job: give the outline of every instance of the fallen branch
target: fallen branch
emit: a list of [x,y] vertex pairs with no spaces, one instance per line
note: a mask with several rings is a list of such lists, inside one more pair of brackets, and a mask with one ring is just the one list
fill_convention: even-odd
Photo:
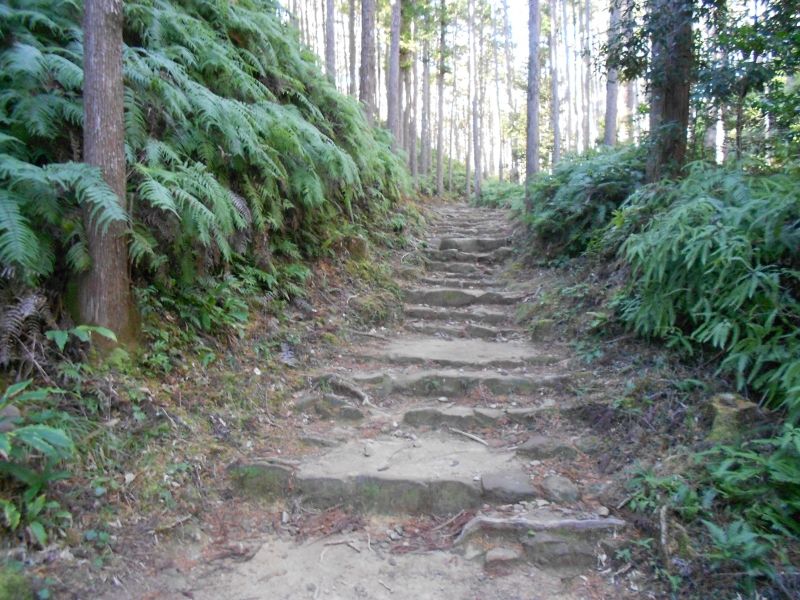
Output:
[[670,569],[670,557],[668,545],[668,505],[665,504],[660,508],[659,513],[660,535],[659,541],[665,568],[669,573]]
[[489,446],[488,442],[477,436],[473,434],[451,427],[448,427],[449,431],[461,435],[481,444],[488,447]]
[[436,531],[441,529],[449,525],[455,521],[459,518],[464,514],[464,510],[462,510],[451,518],[444,522],[432,528],[431,531]]

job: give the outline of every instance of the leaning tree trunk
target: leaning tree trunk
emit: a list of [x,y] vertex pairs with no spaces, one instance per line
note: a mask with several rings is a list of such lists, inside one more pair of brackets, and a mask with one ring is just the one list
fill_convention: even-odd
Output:
[[401,0],[395,0],[392,10],[391,21],[391,37],[389,57],[389,65],[387,77],[387,125],[394,137],[393,148],[401,141],[400,98],[401,91],[400,84],[400,40]]
[[[124,149],[124,95],[122,65],[123,0],[86,0],[84,18],[84,161],[100,169],[104,178],[124,207],[126,194],[126,169]],[[82,322],[107,328],[114,331],[120,343],[131,343],[135,340],[137,320],[132,298],[130,277],[128,272],[127,225],[122,222],[113,222],[104,230],[92,219],[90,207],[85,207],[84,212],[85,229],[92,265],[88,273],[81,278],[79,289],[79,315]]]
[[335,34],[335,23],[334,0],[326,0],[325,29],[325,49],[326,73],[330,81],[335,84],[336,80]]
[[540,24],[539,0],[529,0],[529,49],[527,95],[526,165],[526,200],[528,207],[532,209],[531,184],[539,169],[539,89],[540,67],[539,58]]
[[[610,146],[615,145],[617,141],[617,115],[618,93],[618,72],[616,67],[609,66],[607,70],[606,95],[604,142],[605,145]],[[611,0],[609,34],[609,47],[613,44],[616,37],[619,33],[620,7],[619,0]]]
[[445,64],[445,44],[446,22],[446,7],[445,0],[440,0],[440,19],[439,60],[437,78],[437,99],[438,105],[437,116],[438,120],[437,129],[436,184],[437,195],[442,196],[444,189],[443,154],[444,132],[444,86]]
[[679,174],[684,162],[686,154],[692,62],[692,0],[654,0],[650,13],[652,36],[650,83],[651,95],[650,128],[651,141],[646,166],[646,180],[653,183],[664,177],[673,177]]
[[550,23],[549,40],[550,77],[551,81],[551,126],[553,137],[552,165],[553,167],[559,162],[561,155],[560,109],[559,100],[557,60],[557,26],[558,22],[556,10],[556,0],[549,0]]

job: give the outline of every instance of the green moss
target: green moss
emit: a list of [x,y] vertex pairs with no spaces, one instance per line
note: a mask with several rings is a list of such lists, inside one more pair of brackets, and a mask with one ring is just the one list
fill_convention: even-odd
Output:
[[30,584],[26,577],[20,572],[8,567],[4,567],[0,569],[0,600],[34,600],[33,592]]

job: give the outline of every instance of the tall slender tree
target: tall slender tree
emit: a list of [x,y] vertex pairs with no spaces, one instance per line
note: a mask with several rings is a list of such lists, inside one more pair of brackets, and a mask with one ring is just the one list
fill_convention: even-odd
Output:
[[481,35],[479,30],[476,34],[476,21],[480,19],[480,15],[476,15],[475,0],[470,0],[469,4],[470,38],[470,78],[474,80],[472,96],[472,136],[474,159],[474,190],[477,199],[481,195],[481,178],[482,174],[481,151],[480,100],[480,89],[479,74],[481,70],[478,64],[478,46]]
[[[605,118],[604,133],[604,144],[608,146],[616,144],[617,140],[617,116],[618,94],[618,72],[616,67],[610,64],[607,67],[606,96]],[[620,0],[611,0],[608,40],[609,46],[613,44],[619,32],[620,10]]]
[[356,0],[349,0],[348,11],[348,26],[349,48],[349,89],[348,91],[351,96],[356,97],[357,93],[356,64],[357,66],[356,41]]
[[553,138],[552,165],[554,166],[560,161],[561,151],[560,113],[557,59],[558,20],[556,6],[556,0],[549,0],[550,29],[548,34],[551,90],[551,103],[550,107],[551,119],[551,127]]
[[540,34],[540,11],[539,0],[529,0],[529,47],[527,97],[526,159],[526,201],[530,207],[532,203],[531,190],[531,184],[534,177],[539,171],[539,146],[540,142],[539,125],[540,60],[539,56]]
[[387,124],[394,137],[394,148],[401,142],[401,97],[400,74],[400,37],[401,15],[401,0],[395,0],[392,9],[391,17],[390,46],[388,61],[387,88]]
[[569,54],[568,27],[567,11],[566,10],[567,0],[561,0],[562,34],[564,50],[565,91],[564,101],[566,106],[566,134],[565,138],[567,151],[570,151],[574,147],[572,144],[575,138],[573,127],[573,100],[571,70],[571,62]]
[[[508,0],[503,0],[504,51],[505,55],[506,71],[506,88],[508,99],[508,106],[512,119],[517,111],[515,98],[513,93],[514,77],[514,65],[511,47],[511,27],[509,19]],[[510,142],[510,179],[513,181],[518,181],[518,172],[516,164],[518,152],[516,142],[516,137],[512,135]]]
[[376,27],[375,0],[362,0],[361,5],[361,61],[359,73],[359,97],[368,118],[372,123],[377,116],[376,97],[376,55],[375,32]]
[[[99,168],[104,178],[124,207],[126,194],[126,171],[124,147],[124,96],[122,62],[123,0],[86,0],[84,4],[84,161]],[[130,277],[128,269],[127,224],[118,221],[111,223],[104,232],[92,218],[90,209],[84,209],[85,228],[92,268],[81,279],[79,287],[79,315],[82,322],[105,327],[113,331],[121,343],[129,343],[135,339],[137,321],[132,298]]]
[[583,60],[583,126],[584,150],[588,150],[591,146],[592,97],[591,90],[592,81],[591,80],[591,0],[585,0],[582,22],[583,36],[583,48],[582,52]]
[[424,176],[430,174],[431,150],[431,129],[430,125],[431,117],[430,63],[431,59],[430,52],[430,15],[426,6],[426,12],[424,18],[422,63],[423,63],[422,86],[421,140],[421,171]]
[[446,27],[447,17],[446,4],[445,0],[440,0],[439,9],[439,42],[437,82],[437,117],[438,121],[437,126],[437,145],[436,168],[436,187],[437,195],[441,196],[444,191],[443,163],[444,125],[444,91]]
[[329,79],[335,83],[336,79],[335,22],[334,0],[326,0],[325,29],[325,50],[326,72]]

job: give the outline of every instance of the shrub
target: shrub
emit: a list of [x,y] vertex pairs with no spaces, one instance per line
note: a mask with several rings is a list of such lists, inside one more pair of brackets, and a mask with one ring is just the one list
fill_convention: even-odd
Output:
[[475,205],[497,208],[517,208],[523,206],[524,202],[524,187],[520,184],[508,181],[492,180],[483,181],[481,197],[475,199]]
[[583,252],[596,232],[610,221],[613,213],[642,183],[644,175],[644,154],[641,148],[630,146],[606,148],[565,159],[556,166],[552,174],[539,175],[531,185],[532,211],[528,212],[521,204],[519,209],[546,255],[552,258],[560,255],[575,256]]
[[[668,338],[669,343],[691,352],[704,345],[722,351],[721,369],[735,374],[739,389],[749,385],[775,404],[783,402],[794,422],[800,414],[800,235],[800,191],[795,174],[787,172],[765,175],[746,175],[742,171],[696,164],[682,182],[658,186],[657,203],[668,208],[655,214],[641,231],[628,236],[620,251],[631,267],[630,285],[618,304],[623,318],[641,334]],[[642,210],[633,201],[617,216],[620,223],[629,222],[627,212]]]

